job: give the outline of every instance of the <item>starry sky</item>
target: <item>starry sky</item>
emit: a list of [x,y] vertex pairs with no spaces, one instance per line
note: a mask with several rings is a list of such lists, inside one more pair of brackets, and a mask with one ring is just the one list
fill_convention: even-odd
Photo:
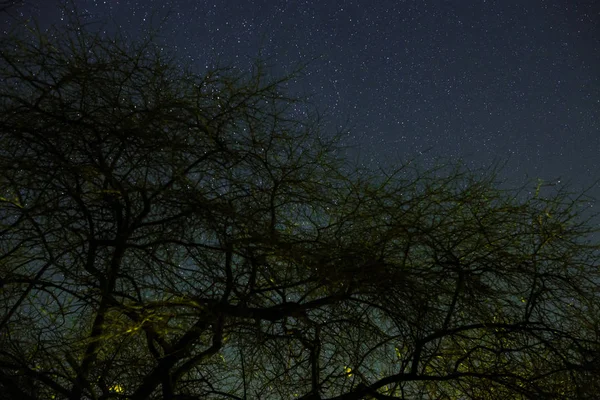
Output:
[[[79,9],[88,14],[88,21],[113,21],[103,28],[110,31],[117,26],[132,36],[143,36],[152,25],[157,26],[168,15],[161,29],[161,39],[166,47],[201,70],[219,63],[247,69],[259,54],[274,66],[275,73],[287,73],[302,63],[309,63],[303,75],[289,85],[294,93],[311,96],[313,104],[329,118],[325,129],[349,129],[343,141],[358,148],[362,162],[371,165],[385,165],[418,156],[425,163],[437,157],[465,160],[469,166],[478,167],[507,160],[504,175],[518,183],[539,178],[570,183],[576,190],[592,186],[591,194],[600,199],[600,184],[593,185],[600,177],[600,3],[596,0],[73,0]],[[13,15],[37,18],[43,26],[67,21],[58,0],[25,0],[29,5],[12,11]]]

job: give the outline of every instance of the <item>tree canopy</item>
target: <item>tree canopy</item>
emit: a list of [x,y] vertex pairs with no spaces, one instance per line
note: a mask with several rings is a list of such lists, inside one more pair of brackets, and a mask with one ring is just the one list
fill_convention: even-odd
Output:
[[166,54],[151,38],[139,42],[106,35],[81,24],[44,33],[31,29],[3,38],[0,47],[0,397],[24,399],[541,399],[592,399],[600,392],[600,314],[599,245],[592,240],[593,227],[583,215],[582,197],[561,186],[503,190],[494,171],[471,171],[457,164],[425,169],[406,162],[391,170],[360,169],[347,160],[337,136],[324,132],[316,113],[297,118],[305,104],[289,95],[284,86],[291,77],[273,78],[259,61],[248,74],[232,68],[216,68],[199,74]]

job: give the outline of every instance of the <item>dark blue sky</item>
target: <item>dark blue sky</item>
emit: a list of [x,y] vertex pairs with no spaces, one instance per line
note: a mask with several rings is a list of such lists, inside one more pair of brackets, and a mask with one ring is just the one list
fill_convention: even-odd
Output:
[[[224,64],[234,63],[245,69],[260,51],[280,71],[288,71],[298,64],[316,58],[291,89],[312,96],[314,103],[330,117],[330,127],[349,124],[348,144],[360,146],[365,162],[382,163],[410,158],[430,148],[422,159],[426,161],[438,156],[462,158],[474,167],[509,159],[505,174],[519,182],[539,178],[572,183],[576,189],[591,185],[600,175],[600,0],[459,0],[449,1],[409,0],[291,0],[287,1],[271,0],[74,0],[80,10],[90,12],[92,21],[111,18],[127,32],[140,36],[151,23],[152,10],[156,10],[155,23],[170,9],[171,15],[161,32],[165,45],[196,64],[201,69],[218,61]],[[40,18],[44,25],[60,21],[59,0],[27,0],[31,6],[25,13]],[[597,187],[593,192],[597,198],[600,191]]]

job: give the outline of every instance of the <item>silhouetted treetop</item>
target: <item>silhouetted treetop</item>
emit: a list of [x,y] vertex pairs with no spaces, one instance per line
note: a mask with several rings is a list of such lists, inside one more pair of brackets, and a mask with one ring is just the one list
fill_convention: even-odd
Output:
[[171,57],[154,40],[132,41],[94,31],[91,26],[73,23],[46,33],[29,29],[0,40],[0,396],[18,399],[339,399],[593,399],[599,391],[600,339],[599,245],[591,240],[595,228],[584,216],[584,194],[570,193],[562,186],[502,190],[495,169],[472,171],[461,165],[445,164],[427,170],[407,161],[392,169],[371,170],[355,166],[345,157],[339,134],[324,132],[316,111],[299,118],[310,105],[289,95],[284,85],[300,71],[275,79],[260,61],[248,73],[232,68],[216,68],[200,73]]

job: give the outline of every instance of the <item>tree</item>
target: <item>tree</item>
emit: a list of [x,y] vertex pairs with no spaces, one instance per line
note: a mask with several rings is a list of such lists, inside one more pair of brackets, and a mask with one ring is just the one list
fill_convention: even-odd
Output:
[[294,119],[306,105],[285,94],[286,79],[271,79],[260,62],[246,75],[230,67],[199,74],[170,58],[150,38],[140,43],[107,37],[84,26],[71,25],[46,35],[33,30],[1,42],[0,175],[0,240],[1,302],[0,393],[5,398],[34,399],[200,399],[293,398],[316,399],[592,399],[600,388],[594,377],[600,370],[598,245],[588,240],[593,230],[582,214],[581,197],[539,184],[534,192],[501,190],[493,170],[483,175],[459,166],[424,171],[409,162],[392,171],[360,170],[345,160],[338,140],[321,132],[317,118]]
[[0,0],[0,12],[6,12],[13,8],[17,8],[17,7],[25,5],[25,0]]

